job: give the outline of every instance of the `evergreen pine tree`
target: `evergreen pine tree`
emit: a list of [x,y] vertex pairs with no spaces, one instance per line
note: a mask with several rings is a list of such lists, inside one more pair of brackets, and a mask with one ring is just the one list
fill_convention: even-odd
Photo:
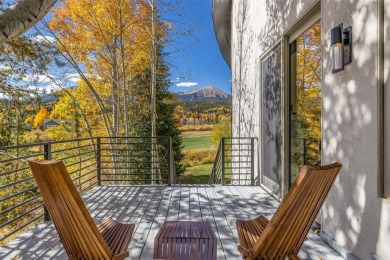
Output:
[[[158,61],[158,66],[156,84],[157,82],[156,101],[156,111],[157,115],[156,124],[157,136],[167,136],[171,137],[176,171],[177,175],[183,173],[185,169],[181,162],[184,156],[182,152],[182,140],[179,129],[178,131],[179,122],[174,119],[174,110],[178,101],[175,95],[169,92],[168,88],[170,84],[169,73],[169,69],[164,60],[164,56],[160,49],[157,53]],[[150,109],[150,78],[151,72],[148,68],[144,73],[133,78],[132,85],[132,101],[130,107],[133,112],[133,116],[130,129],[133,136],[150,136],[151,132],[150,119],[151,121]],[[147,99],[149,102],[145,102]]]
[[180,163],[184,156],[182,152],[182,139],[178,128],[179,122],[174,119],[174,112],[177,101],[176,96],[168,91],[168,89],[170,82],[168,76],[168,70],[165,65],[159,66],[164,68],[164,72],[157,76],[157,91],[156,95],[157,99],[156,105],[157,115],[156,126],[157,124],[157,136],[170,136],[172,141],[172,147],[174,155],[176,171],[178,175],[184,172],[185,169],[183,165]]

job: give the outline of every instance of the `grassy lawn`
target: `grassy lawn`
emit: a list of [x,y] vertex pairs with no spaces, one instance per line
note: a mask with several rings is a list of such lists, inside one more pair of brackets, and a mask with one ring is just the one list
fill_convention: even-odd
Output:
[[[207,184],[209,180],[210,175],[213,164],[210,164],[215,156],[215,147],[213,147],[211,137],[211,131],[187,131],[181,133],[183,140],[183,144],[185,153],[184,164],[187,165],[186,171],[183,175],[178,178],[178,183],[185,184]],[[188,167],[188,165],[196,165],[198,166]],[[209,164],[202,164],[207,163]]]
[[207,130],[208,131],[187,131],[181,132],[181,136],[184,138],[188,137],[201,136],[209,136],[211,135],[211,131]]
[[199,149],[203,149],[214,148],[212,144],[212,141],[210,136],[185,136],[184,138],[183,136],[183,141],[184,149],[182,150]]
[[187,167],[186,172],[178,178],[177,182],[181,184],[207,184],[209,180],[210,175],[213,164],[207,164],[198,166],[191,167]]

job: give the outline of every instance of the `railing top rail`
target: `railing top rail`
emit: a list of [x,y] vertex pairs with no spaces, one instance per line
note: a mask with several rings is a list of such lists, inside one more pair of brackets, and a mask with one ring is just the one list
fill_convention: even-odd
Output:
[[103,137],[99,136],[101,137],[94,137],[97,138],[114,139],[121,139],[119,138],[128,139],[168,139],[172,137],[168,136],[153,136],[155,137],[147,136],[139,136],[135,137],[131,136],[126,136],[120,137],[122,136],[108,137]]
[[79,141],[83,141],[97,139],[94,137],[90,138],[85,138],[75,139],[56,141],[51,141],[35,143],[19,145],[7,146],[0,146],[0,150],[8,150],[20,148],[26,148],[36,146],[41,146],[51,144],[55,144],[71,142]]
[[220,139],[254,139],[258,140],[258,137],[223,137]]
[[25,148],[37,146],[41,146],[45,144],[47,144],[47,142],[42,142],[40,143],[25,144],[21,145],[5,146],[0,146],[0,150],[4,151],[9,150],[21,148]]
[[100,136],[96,137],[92,137],[75,139],[74,139],[55,141],[50,141],[42,142],[27,144],[18,145],[6,146],[0,146],[0,150],[9,150],[21,148],[25,148],[37,146],[41,146],[51,144],[57,144],[70,142],[81,141],[93,140],[98,138],[105,139],[168,139],[171,137],[167,136],[162,136],[150,137],[146,136],[138,137],[117,137],[119,136],[113,137],[105,137]]

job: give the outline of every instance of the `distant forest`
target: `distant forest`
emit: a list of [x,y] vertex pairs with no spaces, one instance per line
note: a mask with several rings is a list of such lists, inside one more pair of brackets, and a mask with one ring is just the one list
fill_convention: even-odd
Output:
[[231,105],[231,101],[221,101],[217,102],[180,102],[176,107],[175,111],[175,115],[179,122],[179,126],[190,125],[204,125],[217,124],[223,121],[231,119],[231,111],[232,113]]

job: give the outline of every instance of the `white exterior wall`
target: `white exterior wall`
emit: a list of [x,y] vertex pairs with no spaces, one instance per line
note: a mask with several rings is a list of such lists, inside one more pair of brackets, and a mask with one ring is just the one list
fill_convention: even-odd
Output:
[[[337,1],[323,0],[321,3],[323,68],[322,81],[323,110],[322,127],[322,164],[338,161],[344,166],[332,189],[320,215],[322,229],[340,245],[360,259],[369,259],[372,252],[383,259],[390,259],[390,201],[378,197],[379,156],[378,87],[378,0]],[[260,56],[273,45],[319,1],[311,0],[234,0],[232,13],[232,84],[233,106],[233,136],[247,136],[260,137],[260,83]],[[352,64],[346,66],[344,71],[332,75],[330,60],[330,29],[340,23],[352,27],[352,45],[353,51]]]

